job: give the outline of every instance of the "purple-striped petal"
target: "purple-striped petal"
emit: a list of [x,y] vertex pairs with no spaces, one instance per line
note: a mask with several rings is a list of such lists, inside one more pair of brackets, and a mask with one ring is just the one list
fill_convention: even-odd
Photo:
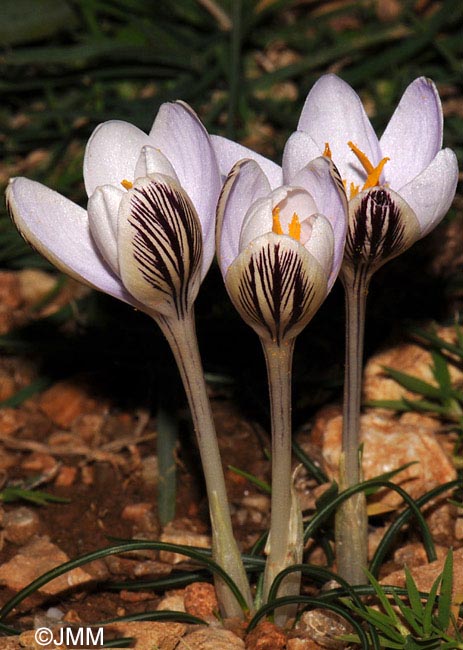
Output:
[[152,144],[148,135],[133,125],[122,121],[112,120],[99,125],[93,132],[87,144],[84,159],[83,170],[85,185],[88,196],[91,196],[97,187],[104,185],[113,185],[120,188],[123,180],[131,182],[135,181],[135,168],[143,146]]
[[14,223],[24,238],[47,259],[59,269],[77,280],[126,302],[139,307],[138,302],[128,294],[117,277],[111,271],[101,257],[91,236],[86,211],[56,192],[37,182],[24,178],[16,178],[11,180],[7,190],[7,205]]
[[211,139],[218,161],[221,174],[226,177],[236,163],[244,159],[251,159],[258,163],[258,164],[267,177],[272,190],[281,185],[283,181],[281,167],[272,161],[240,144],[220,136],[212,135]]
[[150,133],[151,141],[169,160],[175,170],[181,185],[188,195],[195,207],[202,225],[203,235],[203,253],[202,274],[203,278],[212,261],[214,254],[214,241],[215,211],[221,187],[221,180],[217,162],[208,133],[193,110],[186,104],[181,102],[163,104],[160,108]]
[[455,153],[447,148],[440,151],[428,167],[420,174],[400,190],[400,195],[410,206],[414,211],[420,225],[421,237],[429,233],[443,218],[450,207],[455,195],[458,179],[458,163]]
[[228,268],[239,253],[239,242],[243,221],[251,205],[259,199],[267,196],[270,192],[270,186],[266,176],[257,163],[252,160],[245,160],[236,164],[232,169],[224,185],[217,208],[217,218],[216,241],[217,256],[222,273],[225,277]]
[[252,241],[229,267],[225,280],[227,290],[234,305],[244,320],[265,340],[281,343],[297,336],[312,318],[326,296],[326,275],[317,260],[298,242],[290,237],[269,233]]
[[168,316],[184,317],[191,308],[199,289],[202,247],[201,226],[193,204],[183,189],[168,177],[158,175],[138,179],[122,199],[119,210],[118,248],[121,277],[125,286],[133,296],[150,310]]
[[431,80],[421,77],[412,82],[405,91],[380,141],[382,155],[391,158],[385,168],[385,179],[394,190],[398,191],[429,166],[442,146],[443,126],[443,119],[441,103],[436,87]]

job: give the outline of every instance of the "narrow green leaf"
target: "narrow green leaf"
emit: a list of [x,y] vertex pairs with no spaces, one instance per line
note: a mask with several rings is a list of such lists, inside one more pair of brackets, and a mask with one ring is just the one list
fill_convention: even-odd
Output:
[[407,566],[405,566],[405,585],[407,590],[409,601],[413,611],[418,618],[422,617],[424,610],[423,604],[422,604],[418,589],[414,580]]
[[339,493],[339,487],[336,481],[333,481],[329,488],[317,499],[315,503],[317,512],[322,512],[326,507],[331,506],[333,501],[338,497]]
[[423,626],[424,636],[430,636],[432,629],[432,618],[434,609],[436,605],[436,597],[438,588],[441,581],[441,576],[438,576],[434,582],[429,592],[429,596],[425,605],[423,616]]
[[271,486],[266,482],[249,473],[234,466],[230,465],[227,467],[234,473],[245,478],[250,482],[267,494],[271,494]]
[[433,361],[432,372],[434,377],[438,383],[440,387],[444,393],[448,393],[451,389],[451,380],[447,361],[443,355],[436,351],[432,351],[432,357]]
[[447,554],[443,569],[438,608],[437,622],[441,630],[445,631],[448,627],[450,623],[451,610],[453,586],[453,553],[451,548]]
[[436,387],[424,381],[393,368],[384,366],[384,369],[390,377],[391,377],[406,389],[422,395],[426,397],[434,398],[438,399],[442,397],[442,390],[438,387]]
[[[412,461],[405,464],[394,470],[379,475],[374,479],[387,481],[397,475],[401,472],[409,467],[414,464],[417,464],[418,461]],[[379,486],[368,488],[364,490],[366,496],[368,496],[376,493],[383,488]]]

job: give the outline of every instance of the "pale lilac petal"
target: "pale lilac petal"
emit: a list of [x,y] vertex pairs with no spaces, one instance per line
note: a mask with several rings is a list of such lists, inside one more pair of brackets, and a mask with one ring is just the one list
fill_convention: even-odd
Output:
[[251,159],[258,163],[261,168],[268,178],[271,188],[274,189],[283,183],[281,167],[272,161],[244,146],[220,136],[212,135],[211,139],[218,161],[221,174],[226,177],[234,165],[239,161],[245,159]]
[[182,187],[188,194],[195,207],[201,222],[203,231],[203,261],[202,274],[204,275],[212,261],[214,254],[215,211],[221,187],[221,180],[217,160],[208,133],[195,113],[188,105],[182,102],[163,104],[160,108],[150,133],[154,146],[160,149],[170,162],[175,170]]
[[440,151],[428,167],[420,174],[400,190],[400,196],[408,203],[415,213],[421,228],[421,238],[429,233],[442,219],[450,207],[454,197],[458,180],[458,165],[455,153],[447,148]]
[[244,160],[234,166],[225,183],[217,208],[217,237],[216,245],[218,260],[224,278],[228,268],[239,253],[239,241],[243,222],[248,210],[254,202],[270,193],[270,186],[266,176],[257,163],[252,160]]
[[299,185],[309,192],[313,197],[317,206],[317,211],[327,218],[332,227],[334,235],[334,253],[333,266],[328,283],[330,290],[335,280],[342,264],[347,228],[347,199],[338,172],[329,159],[323,157],[319,157],[308,164],[293,178],[293,185]]
[[421,77],[410,84],[403,95],[380,141],[382,155],[391,158],[385,168],[385,177],[390,187],[399,192],[401,188],[423,171],[432,161],[442,146],[443,128],[443,119],[441,103],[436,87],[431,80]]
[[366,114],[360,99],[353,89],[345,82],[333,74],[329,74],[321,77],[314,85],[308,95],[301,114],[297,130],[303,131],[310,135],[318,146],[319,154],[324,152],[325,143],[329,144],[332,154],[333,161],[340,171],[342,178],[359,185],[363,185],[365,178],[365,172],[355,155],[351,151],[347,143],[351,140],[366,156],[375,167],[381,159],[380,149],[377,137]]
[[85,185],[88,196],[91,196],[97,187],[108,184],[120,187],[123,180],[131,182],[135,181],[135,169],[142,147],[151,143],[149,136],[135,126],[122,121],[112,120],[99,125],[93,132],[87,144],[84,159],[83,170]]
[[123,190],[111,185],[108,185],[97,188],[89,199],[87,208],[90,230],[94,240],[102,256],[117,276],[120,272],[118,257],[117,243],[118,229],[118,214],[120,203],[126,192]]
[[[332,227],[328,220],[321,214],[316,214],[314,218],[311,235],[305,247],[315,258],[319,263],[323,269],[327,278],[330,276],[333,264],[334,248],[334,236]],[[331,286],[328,286],[328,291],[330,290]]]
[[86,211],[56,192],[37,182],[24,178],[16,178],[11,180],[7,190],[7,204],[14,223],[24,238],[56,267],[81,282],[131,304],[138,306],[137,302],[126,292],[119,279],[115,276],[102,259],[91,236]]
[[323,155],[324,147],[320,148],[310,135],[302,131],[297,131],[292,134],[286,143],[283,155],[283,182],[286,184],[293,184],[294,178],[298,172],[312,160]]
[[283,186],[272,193],[272,197],[273,207],[279,207],[280,211],[280,224],[284,234],[288,234],[289,226],[295,213],[300,221],[317,212],[317,206],[312,196],[302,188],[291,186]]
[[243,221],[239,242],[239,252],[246,248],[250,242],[259,237],[272,231],[273,218],[272,215],[273,202],[270,193],[266,196],[259,199],[252,204]]
[[150,146],[144,146],[141,150],[138,160],[136,164],[134,178],[136,179],[158,173],[173,178],[178,183],[180,183],[176,173],[172,165],[166,156],[157,148]]

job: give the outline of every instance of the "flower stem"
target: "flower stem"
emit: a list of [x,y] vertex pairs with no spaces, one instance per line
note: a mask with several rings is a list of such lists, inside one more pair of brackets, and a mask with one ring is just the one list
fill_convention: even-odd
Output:
[[[303,542],[302,537],[302,516],[298,502],[292,491],[291,454],[291,376],[294,339],[279,344],[262,340],[266,360],[269,384],[271,415],[272,443],[272,474],[271,519],[269,538],[267,546],[268,557],[266,564],[264,582],[264,602],[266,602],[269,590],[276,575],[288,566],[302,561]],[[278,595],[285,596],[298,594],[300,590],[300,574],[295,573],[288,576],[281,584]],[[282,615],[287,618],[289,613],[276,611],[276,620]]]
[[[342,278],[345,291],[346,317],[346,349],[343,416],[342,449],[339,474],[340,489],[345,489],[359,483],[362,477],[360,454],[360,418],[364,333],[366,301],[369,283],[369,276],[363,272],[353,273],[344,272]],[[367,516],[365,494],[361,492],[346,500],[337,511],[335,522],[336,552],[338,573],[351,584],[362,584],[365,580],[365,569],[367,565]]]
[[[196,338],[194,318],[192,311],[183,318],[161,316],[157,313],[153,316],[161,328],[169,343],[177,363],[187,396],[192,416],[204,473],[212,526],[212,546],[213,558],[231,577],[239,589],[250,608],[252,602],[249,585],[240,553],[233,532],[223,471],[212,412],[207,392],[202,365]],[[220,581],[216,579],[216,586],[223,615],[227,617],[236,616],[243,617],[243,613],[236,600],[227,587]]]

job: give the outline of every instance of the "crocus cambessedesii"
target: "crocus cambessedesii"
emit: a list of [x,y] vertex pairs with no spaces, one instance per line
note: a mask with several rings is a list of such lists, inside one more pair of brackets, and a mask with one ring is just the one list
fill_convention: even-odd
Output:
[[[366,296],[372,274],[387,261],[398,255],[432,230],[441,220],[449,209],[455,193],[458,174],[456,156],[449,148],[442,149],[443,133],[443,117],[438,91],[431,80],[421,77],[412,82],[405,91],[381,138],[377,138],[358,96],[349,85],[334,75],[326,75],[317,81],[308,95],[299,120],[298,129],[288,140],[284,154],[284,181],[289,183],[310,160],[322,154],[330,157],[338,168],[349,199],[349,221],[344,261],[340,275],[344,285],[346,298],[346,369],[345,373],[342,455],[340,470],[340,487],[347,488],[361,481],[359,446],[361,383]],[[367,524],[365,498],[362,492],[344,502],[336,515],[336,553],[339,574],[353,584],[364,582],[367,557]]]
[[[291,368],[295,339],[311,319],[331,289],[341,265],[345,240],[347,206],[344,190],[336,169],[330,160],[320,157],[312,161],[295,175],[290,185],[275,187],[281,176],[281,170],[272,164],[264,163],[268,176],[255,160],[245,159],[234,165],[225,182],[217,209],[217,255],[227,290],[233,303],[242,317],[259,335],[265,355],[269,380],[272,434],[272,476],[271,519],[263,593],[265,601],[274,578],[283,569],[301,562],[303,549],[302,518],[297,498],[292,494],[291,463]],[[300,592],[300,576],[294,573],[284,578],[278,595],[293,595]],[[282,624],[290,613],[282,607],[276,612],[276,620]],[[216,139],[215,146],[238,152],[235,145]]]
[[[108,121],[96,128],[88,142],[84,160],[84,181],[89,198],[87,211],[43,185],[25,178],[12,179],[7,190],[7,204],[14,223],[25,239],[61,270],[82,282],[122,300],[147,313],[159,324],[171,347],[180,371],[191,409],[206,481],[213,535],[213,557],[235,582],[249,607],[251,603],[249,587],[239,551],[233,535],[222,466],[195,333],[193,305],[201,283],[211,263],[214,253],[215,210],[221,187],[221,180],[217,162],[208,134],[194,112],[185,103],[175,102],[161,106],[149,135],[132,125],[121,121]],[[227,616],[243,614],[234,597],[220,581],[216,581],[222,613]]]

